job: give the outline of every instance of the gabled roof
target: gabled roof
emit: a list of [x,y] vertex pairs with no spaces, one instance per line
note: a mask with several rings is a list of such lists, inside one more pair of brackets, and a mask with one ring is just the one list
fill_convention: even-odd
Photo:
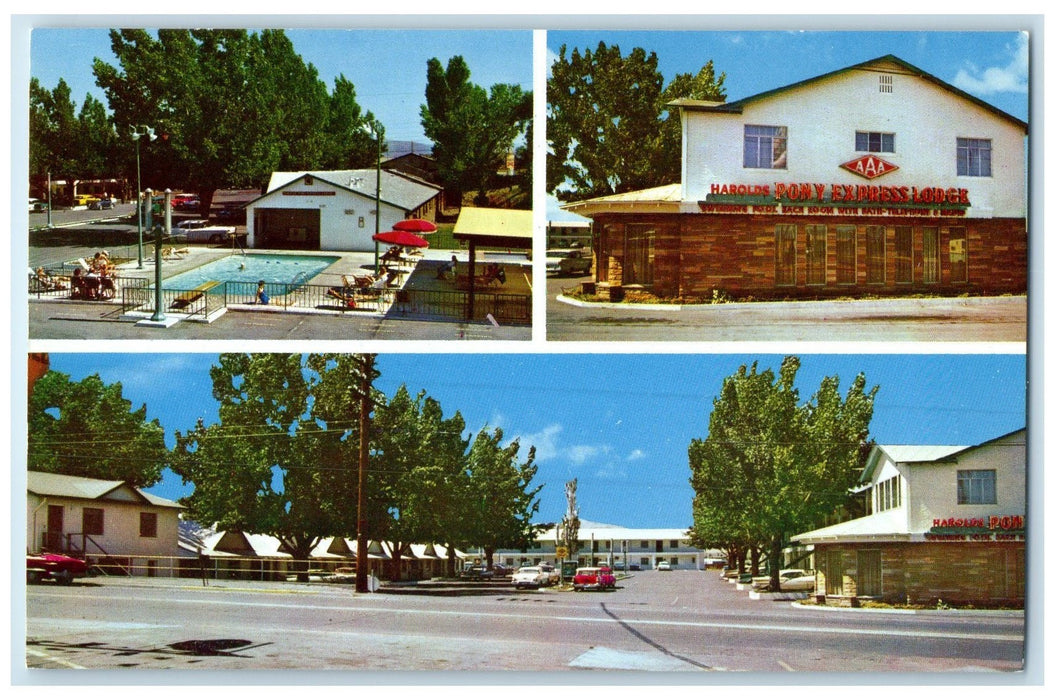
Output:
[[1025,433],[1025,427],[979,444],[973,445],[876,445],[870,453],[861,477],[861,483],[866,483],[871,480],[883,453],[893,462],[903,464],[913,464],[940,463],[952,461],[961,454],[977,449],[1007,438],[1018,433]]
[[[265,194],[256,199],[253,203],[266,198],[277,191],[309,176],[339,189],[368,198],[375,198],[377,190],[377,169],[359,169],[354,170],[281,172],[273,172]],[[418,178],[408,177],[393,171],[381,170],[381,201],[409,212],[416,209],[438,195],[442,188],[429,184]]]
[[846,67],[781,87],[766,91],[731,102],[722,103],[699,100],[683,99],[675,100],[668,104],[692,111],[739,113],[750,103],[767,99],[779,94],[825,80],[844,73],[865,69],[881,69],[885,65],[893,64],[900,69],[972,103],[1000,118],[1011,122],[1028,132],[1028,124],[982,100],[891,54]]
[[27,476],[27,491],[42,497],[61,497],[91,500],[125,500],[111,498],[118,491],[128,494],[148,504],[160,507],[183,508],[180,504],[148,493],[121,480],[106,480],[34,471],[28,471]]

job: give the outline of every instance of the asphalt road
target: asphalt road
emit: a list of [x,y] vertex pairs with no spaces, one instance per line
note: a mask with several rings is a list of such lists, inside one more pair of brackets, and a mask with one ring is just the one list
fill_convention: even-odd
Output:
[[[605,678],[633,682],[635,672],[675,672],[683,682],[710,682],[692,674],[743,672],[952,673],[1022,670],[1024,625],[1021,612],[896,614],[800,606],[784,601],[755,601],[712,571],[634,572],[612,592],[522,591],[488,585],[464,588],[457,593],[356,594],[351,587],[328,584],[213,582],[204,588],[199,580],[88,579],[68,587],[46,584],[27,588],[26,658],[29,669],[172,670],[282,670],[478,672],[606,672]],[[474,675],[458,674],[454,678],[467,682]],[[342,681],[373,679],[354,675]]]
[[1025,296],[796,302],[761,302],[657,308],[644,305],[577,305],[560,300],[563,290],[573,288],[590,278],[547,278],[546,338],[555,341],[620,341],[741,342],[792,341],[828,343],[837,342],[1002,342],[1024,343],[1027,339],[1027,302]]

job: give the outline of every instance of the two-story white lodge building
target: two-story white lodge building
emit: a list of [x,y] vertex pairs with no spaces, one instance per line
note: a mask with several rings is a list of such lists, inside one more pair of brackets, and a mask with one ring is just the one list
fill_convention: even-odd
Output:
[[865,516],[794,536],[794,542],[814,547],[818,598],[838,600],[878,599],[902,602],[1024,603],[1026,575],[1026,430],[1022,429],[975,446],[908,445],[878,445],[872,450],[858,488],[868,511]]
[[1024,294],[1027,286],[1027,124],[892,55],[885,56],[730,103],[680,99],[671,104],[680,108],[682,133],[681,181],[671,185],[570,203],[563,208],[593,219],[596,293],[616,300],[638,288],[662,297],[710,299],[717,291],[732,298],[818,298],[838,296],[930,294]]

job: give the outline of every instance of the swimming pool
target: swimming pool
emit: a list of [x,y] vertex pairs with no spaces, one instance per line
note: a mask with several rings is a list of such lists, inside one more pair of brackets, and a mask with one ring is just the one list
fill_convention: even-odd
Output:
[[261,280],[271,284],[290,284],[294,288],[307,282],[341,258],[336,256],[265,254],[229,255],[228,256],[166,279],[162,284],[163,289],[190,290],[209,282],[245,282],[255,284]]

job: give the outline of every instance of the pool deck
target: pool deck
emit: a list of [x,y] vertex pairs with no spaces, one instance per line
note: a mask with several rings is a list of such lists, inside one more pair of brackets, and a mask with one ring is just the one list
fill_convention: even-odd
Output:
[[[393,297],[379,306],[354,311],[318,306],[286,306],[230,303],[205,315],[185,314],[170,309],[166,311],[164,323],[151,321],[151,313],[138,310],[125,311],[117,320],[132,321],[136,325],[159,325],[169,328],[183,321],[194,321],[193,325],[210,325],[224,317],[231,318],[227,311],[250,312],[249,317],[279,319],[276,315],[311,316],[328,316],[388,318]],[[374,268],[374,252],[300,251],[253,249],[243,253],[249,255],[316,255],[339,259],[307,281],[307,284],[329,287],[341,287],[345,276],[371,274]],[[463,274],[467,271],[468,255],[466,251],[426,250],[414,268],[404,267],[398,286],[389,289],[409,288],[436,291],[462,291],[451,278],[440,279],[435,271],[454,254],[458,260],[458,271]],[[532,296],[531,265],[526,259],[502,253],[490,255],[477,255],[478,274],[482,273],[484,264],[499,262],[506,270],[506,283],[479,287],[477,292]],[[162,259],[162,278],[167,279],[229,256],[244,254],[229,249],[206,246],[188,246],[185,253]],[[156,273],[152,256],[145,257],[141,269],[135,260],[117,265],[117,276],[154,281]],[[31,300],[62,302],[65,308],[74,309],[67,298],[45,296]],[[460,338],[465,339],[467,325],[458,322]],[[87,302],[87,308],[102,306],[108,306],[108,302]],[[449,319],[430,319],[450,324]],[[528,328],[523,339],[531,337]]]

